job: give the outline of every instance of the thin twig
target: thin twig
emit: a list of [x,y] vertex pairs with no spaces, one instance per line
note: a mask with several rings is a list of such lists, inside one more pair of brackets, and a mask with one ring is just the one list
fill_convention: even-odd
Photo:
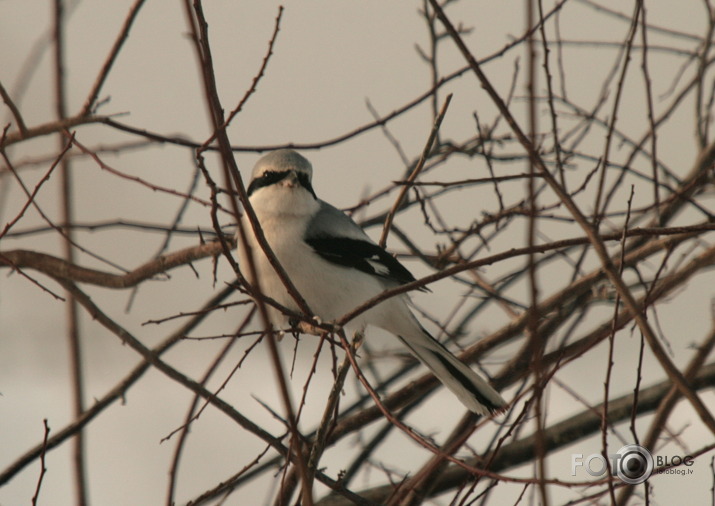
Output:
[[153,191],[156,191],[179,197],[185,200],[190,200],[206,207],[210,207],[211,203],[204,200],[193,195],[181,192],[174,189],[157,185],[147,181],[137,176],[132,176],[124,173],[110,166],[102,161],[99,156],[81,143],[72,135],[67,132],[66,134],[70,139],[73,145],[77,146],[81,151],[92,158],[101,169],[121,178],[145,186]]
[[33,506],[36,506],[40,491],[43,480],[45,475],[47,471],[45,459],[46,456],[48,439],[50,432],[50,428],[47,419],[43,419],[44,429],[44,433],[41,452],[40,455],[40,472],[37,483],[34,495],[33,496],[31,502]]
[[[190,405],[181,427],[173,431],[168,435],[162,439],[162,443],[169,440],[176,432],[181,432],[176,445],[169,473],[169,480],[167,496],[167,506],[172,506],[176,504],[174,497],[178,474],[179,465],[182,453],[189,435],[189,429],[192,422],[197,420],[203,410],[209,404],[205,402],[204,406],[197,410],[200,400],[200,396],[195,395]],[[234,338],[229,340],[206,371],[200,382],[201,385],[206,385],[210,379],[236,342],[237,340]],[[253,313],[249,312],[237,329],[236,334],[240,333],[250,320]],[[220,390],[226,383],[224,382],[220,389],[214,392],[217,396]]]
[[436,118],[432,127],[430,134],[418,161],[415,167],[405,182],[405,186],[402,187],[392,207],[386,217],[382,233],[380,238],[378,244],[384,247],[395,215],[402,205],[410,186],[416,179],[423,168],[431,150],[442,122],[445,116],[453,94],[448,94],[438,116]]
[[[84,399],[85,393],[83,356],[79,323],[78,304],[71,292],[67,292],[66,311],[66,333],[69,357],[72,406],[75,418],[81,416],[84,410]],[[57,120],[62,122],[67,116],[67,102],[65,64],[65,39],[66,25],[64,0],[54,0],[53,21],[53,37],[54,97]],[[88,491],[87,468],[85,452],[85,433],[79,430],[72,441],[73,478],[77,504],[81,506],[88,504]],[[74,190],[72,164],[67,158],[61,157],[60,162],[60,215],[65,227],[71,226],[74,218]],[[61,228],[62,238],[63,258],[70,264],[75,263],[74,232],[71,228]],[[66,143],[61,132],[58,132],[57,140],[60,151],[65,151]],[[71,141],[74,136],[69,136]]]
[[125,19],[124,24],[107,57],[83,106],[80,116],[89,116],[91,113],[102,87],[108,76],[121,50],[129,35],[130,30],[133,25],[140,10],[144,4],[146,0],[136,0]]
[[[539,284],[534,252],[527,254],[528,300],[529,304],[526,329],[528,344],[531,356],[530,367],[533,373],[534,391],[532,399],[535,426],[536,468],[537,484],[541,505],[546,506],[550,504],[548,492],[545,481],[547,476],[546,459],[546,448],[544,438],[546,423],[544,392],[548,375],[542,364],[546,341],[542,338],[539,326],[539,315],[536,311],[539,299]],[[527,78],[526,87],[528,103],[527,115],[529,141],[532,146],[536,146],[538,130],[537,102],[536,98],[537,76],[536,32],[531,32],[526,42],[527,60]],[[527,222],[527,243],[531,249],[536,242],[537,224],[537,193],[534,175],[538,172],[531,155],[528,166],[531,177],[526,180],[528,209]],[[528,28],[539,25],[543,36],[543,15],[537,24],[533,0],[526,0],[526,23]]]
[[[7,223],[0,234],[0,239],[7,234],[10,230],[24,215],[30,205],[34,203],[35,199],[43,185],[49,180],[55,169],[59,166],[61,161],[65,156],[71,147],[72,143],[71,138],[55,158],[47,171],[35,186],[22,207],[15,217]],[[0,153],[5,161],[10,172],[12,172],[16,179],[20,182],[20,177],[13,165],[8,158],[4,150],[0,150]]]
[[10,133],[3,138],[0,142],[0,150],[19,142],[34,138],[53,134],[65,131],[78,126],[104,122],[109,118],[103,116],[75,116],[52,121],[33,127],[27,128],[24,134],[17,132]]
[[605,205],[602,207],[602,197],[605,186],[606,176],[609,160],[614,129],[618,118],[618,113],[621,103],[621,99],[630,62],[633,43],[639,24],[639,18],[641,14],[642,3],[636,1],[627,39],[625,43],[623,62],[610,115],[610,120],[603,153],[602,158],[602,162],[594,205],[594,223],[597,228],[602,215],[606,210]]
[[586,234],[609,279],[623,299],[625,305],[632,314],[638,326],[645,336],[650,348],[666,373],[678,387],[682,394],[689,400],[699,417],[711,432],[715,434],[715,419],[698,395],[690,388],[680,372],[666,353],[628,288],[616,271],[614,265],[596,231],[573,201],[553,177],[532,144],[523,132],[507,107],[482,71],[478,63],[464,43],[436,0],[429,0],[453,39],[488,93],[537,167],[548,184],[563,203]]
[[[101,397],[94,399],[94,403],[78,418],[74,420],[58,431],[48,440],[46,445],[47,451],[58,447],[65,441],[96,418],[115,402],[123,399],[127,392],[150,368],[150,362],[143,361],[117,383],[111,390]],[[183,339],[186,334],[190,332],[206,319],[212,308],[218,305],[233,292],[234,288],[228,287],[219,292],[205,303],[202,310],[151,350],[152,354],[158,357],[166,352]],[[31,463],[42,455],[44,443],[34,447],[7,466],[5,470],[0,473],[0,485],[5,484]]]
[[0,81],[0,95],[12,114],[15,119],[20,135],[23,137],[27,135],[27,128],[25,123],[19,110],[14,102]]
[[[314,474],[319,465],[320,459],[326,447],[328,440],[329,430],[333,424],[333,420],[337,413],[337,408],[347,374],[350,369],[350,361],[347,352],[342,363],[338,369],[334,383],[323,411],[323,415],[316,431],[307,462],[308,466],[309,479],[314,479]],[[355,353],[362,343],[363,336],[361,333],[357,333],[352,340],[350,353]]]
[[[225,185],[236,190],[257,241],[285,287],[298,306],[308,316],[312,316],[312,312],[283,269],[267,242],[249,201],[237,166],[232,154],[223,116],[223,110],[217,90],[208,35],[208,25],[204,15],[201,0],[195,0],[192,9],[187,0],[185,6],[202,72],[207,102],[214,129],[214,134],[219,145],[223,167]],[[297,422],[270,319],[264,302],[258,298],[257,305],[262,324],[266,332],[266,338],[278,385],[292,436],[290,450],[301,473],[303,506],[312,506],[313,500],[305,460],[302,437],[298,429]],[[244,249],[251,280],[257,293],[262,293],[253,254],[246,240],[246,231],[238,209],[238,204],[235,198],[230,198],[235,217],[237,221],[241,245]],[[230,252],[224,251],[225,256],[230,256]]]
[[[589,408],[549,427],[545,435],[548,448],[552,451],[565,447],[590,435],[600,431],[600,415],[601,405],[596,405],[593,410]],[[535,447],[534,436],[530,435],[516,440],[501,447],[491,462],[491,469],[498,472],[523,464],[532,463],[535,456]],[[641,416],[653,411],[671,388],[671,382],[667,380],[652,385],[642,390],[641,402],[636,406]],[[433,487],[432,494],[435,495],[460,485],[466,480],[474,478],[467,470],[455,465],[450,465]],[[611,425],[628,419],[633,405],[633,394],[628,394],[610,401],[608,417]],[[715,383],[715,363],[711,362],[699,370],[694,380],[694,388],[701,389],[711,388]],[[383,502],[394,492],[394,485],[389,484],[356,492],[364,498],[378,502]],[[348,506],[349,502],[331,495],[317,502],[316,506]],[[465,459],[469,465],[481,467],[485,459],[479,456]],[[592,479],[589,483],[590,487],[596,486],[596,482]]]
[[[654,110],[652,83],[648,63],[648,55],[649,47],[647,37],[646,7],[644,2],[640,0],[641,6],[641,35],[643,46],[641,66],[646,94],[648,117],[650,130],[651,146],[651,161],[654,198],[653,202],[655,207],[656,217],[659,213],[660,205],[660,194],[659,173],[657,159],[657,135]],[[707,144],[703,142],[703,147]]]
[[[608,475],[613,475],[613,471],[610,460],[608,457],[608,446],[607,442],[608,430],[608,404],[610,396],[611,379],[614,362],[614,355],[615,337],[617,329],[616,321],[619,313],[621,298],[617,292],[614,307],[613,326],[608,338],[608,355],[604,385],[604,395],[601,425],[601,451],[605,458]],[[635,190],[631,185],[631,192],[627,204],[627,212],[623,230],[620,253],[620,264],[618,270],[619,275],[622,276],[624,267],[624,261],[626,250],[626,241],[627,233],[630,217],[630,212]],[[613,482],[608,483],[609,492],[612,503],[616,503],[615,490]]]

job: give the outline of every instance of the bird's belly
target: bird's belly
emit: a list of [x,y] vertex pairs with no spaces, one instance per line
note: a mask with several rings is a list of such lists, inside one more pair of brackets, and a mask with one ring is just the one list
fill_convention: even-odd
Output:
[[[266,233],[266,238],[273,251],[286,273],[313,313],[325,322],[335,321],[382,291],[383,287],[377,278],[352,268],[334,264],[322,258],[314,252],[312,248],[302,240],[302,230],[284,226],[282,230],[291,232],[279,234]],[[293,311],[300,312],[297,304],[287,290],[257,242],[253,239],[251,244],[260,286],[262,292]],[[287,318],[276,311],[272,311],[275,325],[284,324]],[[370,320],[365,313],[353,321],[351,326],[364,326],[364,322]],[[241,268],[248,279],[255,284],[255,280],[248,275],[244,256],[240,253]]]

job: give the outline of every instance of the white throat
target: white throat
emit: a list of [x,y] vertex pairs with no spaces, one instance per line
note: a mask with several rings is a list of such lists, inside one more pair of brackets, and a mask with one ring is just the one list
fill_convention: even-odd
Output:
[[307,219],[314,215],[319,209],[319,201],[312,196],[309,192],[299,185],[284,185],[280,183],[259,189],[250,197],[250,201],[260,221],[278,218],[282,219],[299,218]]

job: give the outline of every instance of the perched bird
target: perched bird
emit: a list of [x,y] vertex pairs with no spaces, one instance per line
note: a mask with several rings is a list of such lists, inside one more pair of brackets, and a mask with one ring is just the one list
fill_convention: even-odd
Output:
[[[311,185],[312,167],[309,161],[295,151],[282,149],[273,151],[259,159],[255,166],[247,193],[267,241],[288,276],[315,315],[325,322],[336,320],[372,297],[386,290],[416,279],[399,261],[370,239],[354,221],[341,211],[317,197]],[[408,296],[404,294],[390,298],[358,316],[350,324],[361,330],[368,324],[384,329],[393,334],[470,410],[479,414],[493,414],[504,409],[507,403],[483,378],[454,356],[422,327],[408,307]],[[250,224],[244,214],[246,235],[255,263],[262,292],[286,307],[297,311],[298,307],[258,244]],[[288,319],[276,310],[271,310],[273,323],[279,325]],[[246,266],[244,249],[239,245],[239,261]]]

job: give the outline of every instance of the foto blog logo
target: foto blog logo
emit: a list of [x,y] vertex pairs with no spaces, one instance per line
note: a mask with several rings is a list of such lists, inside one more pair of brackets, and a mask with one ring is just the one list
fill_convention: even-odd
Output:
[[[639,445],[631,444],[623,447],[615,454],[608,455],[613,473],[623,482],[633,485],[645,482],[653,474],[654,464],[653,456],[647,449]],[[583,466],[588,474],[595,477],[601,476],[608,471],[608,463],[602,454],[592,454],[584,459],[583,454],[572,454],[571,463],[571,475],[576,476],[576,469]]]

